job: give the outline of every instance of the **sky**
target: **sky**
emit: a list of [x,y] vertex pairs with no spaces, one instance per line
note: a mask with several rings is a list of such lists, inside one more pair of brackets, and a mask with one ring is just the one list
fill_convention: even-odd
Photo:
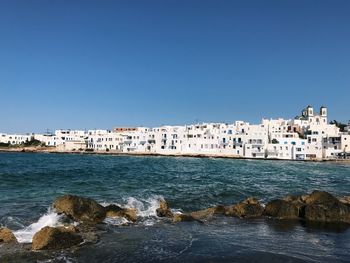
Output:
[[273,1],[266,0],[218,1],[193,0],[131,1],[19,0],[1,0],[0,5],[0,132],[43,132],[62,128],[81,129],[110,128],[118,126],[149,126],[190,124],[197,122],[232,122],[239,119],[258,124],[262,118],[294,118],[306,105],[312,105],[317,109],[323,105],[328,107],[329,118],[347,122],[350,118],[350,1],[295,0]]

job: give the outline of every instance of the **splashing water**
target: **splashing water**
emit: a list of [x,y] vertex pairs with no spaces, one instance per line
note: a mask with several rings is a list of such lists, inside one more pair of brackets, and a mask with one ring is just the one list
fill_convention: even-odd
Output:
[[127,208],[135,208],[137,211],[137,215],[144,218],[151,217],[155,217],[157,216],[156,209],[160,207],[159,200],[164,197],[159,196],[155,196],[150,198],[146,199],[139,200],[133,197],[129,197],[127,200],[127,204],[124,206]]
[[14,230],[14,234],[17,239],[19,243],[31,243],[33,238],[34,234],[44,227],[48,226],[52,227],[59,226],[60,224],[60,219],[62,219],[62,215],[59,215],[50,208],[49,208],[48,212],[42,216],[40,217],[38,221],[22,229],[15,231]]

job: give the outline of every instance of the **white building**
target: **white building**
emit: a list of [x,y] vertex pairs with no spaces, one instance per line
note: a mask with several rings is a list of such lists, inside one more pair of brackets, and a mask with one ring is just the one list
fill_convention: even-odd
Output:
[[28,135],[10,134],[0,133],[0,143],[2,143],[12,145],[19,145],[29,141],[33,138],[33,135],[26,134]]
[[[207,123],[179,126],[164,126],[152,128],[142,127],[119,127],[112,130],[56,130],[54,134],[35,134],[34,138],[41,141],[47,146],[52,146],[62,151],[85,150],[103,152],[148,153],[153,154],[226,156],[248,158],[259,158],[295,160],[310,160],[333,159],[350,153],[350,128],[346,127],[344,132],[340,132],[339,128],[334,124],[328,124],[326,107],[321,107],[319,112],[315,112],[312,106],[308,106],[303,110],[302,114],[294,119],[262,119],[261,124],[252,124],[242,121],[236,121],[232,124],[220,123]],[[0,134],[0,142],[19,144],[31,139],[31,135],[14,135]]]

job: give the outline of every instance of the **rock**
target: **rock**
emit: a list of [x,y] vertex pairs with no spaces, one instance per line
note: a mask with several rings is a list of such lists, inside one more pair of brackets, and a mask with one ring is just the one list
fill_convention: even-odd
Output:
[[78,245],[83,242],[82,238],[78,233],[77,235],[77,230],[73,227],[65,228],[67,227],[50,227],[46,226],[36,233],[33,238],[32,245],[32,250],[44,250],[63,249]]
[[54,202],[53,206],[58,213],[63,213],[70,217],[74,220],[80,222],[95,223],[99,223],[103,221],[106,215],[105,208],[92,199],[91,198],[87,198],[71,195],[64,195],[64,196],[57,198]]
[[177,214],[174,214],[172,219],[174,223],[175,222],[185,222],[196,221],[196,219],[192,216],[189,214],[181,214],[175,213]]
[[305,202],[306,195],[304,196],[300,196],[289,195],[285,196],[282,200],[289,202]]
[[343,204],[350,205],[350,196],[345,196],[340,198],[339,197],[339,201],[343,203]]
[[350,206],[340,202],[337,198],[326,192],[318,191],[313,191],[306,199],[306,205],[304,210],[303,217],[305,220],[323,222],[332,222],[336,223],[341,222],[350,224]]
[[137,218],[137,210],[132,208],[122,208],[116,205],[109,205],[105,207],[106,215],[106,217],[113,217],[111,218],[119,217],[123,217],[129,220],[129,221],[136,222]]
[[267,216],[275,217],[281,219],[295,219],[299,218],[300,212],[302,208],[301,204],[300,206],[292,202],[290,202],[283,200],[278,199],[276,200],[270,201],[266,206],[264,211],[263,214]]
[[232,216],[234,216],[244,218],[253,218],[262,216],[264,209],[256,198],[249,198],[237,204],[230,206],[226,207],[225,215]]
[[73,225],[69,225],[67,226],[60,226],[55,228],[59,229],[62,232],[77,233],[79,233],[80,232],[77,227],[76,227]]
[[76,228],[79,234],[83,238],[84,242],[84,244],[90,243],[91,244],[97,243],[100,238],[99,233],[101,232],[105,232],[106,230],[106,226],[103,224],[98,225],[94,224],[86,223],[81,223],[77,225]]
[[159,200],[159,203],[160,207],[156,209],[157,216],[160,217],[165,217],[172,218],[173,216],[173,214],[170,209],[167,203],[164,199],[160,199],[162,200]]
[[305,198],[304,202],[307,204],[313,204],[317,203],[320,204],[333,203],[340,200],[338,200],[338,199],[329,193],[324,191],[320,191],[316,190],[317,191],[313,191],[310,195],[306,195]]
[[224,206],[220,205],[213,207],[198,211],[194,212],[193,212],[190,214],[194,219],[199,220],[207,219],[207,218],[217,214],[224,214],[226,210],[226,209]]
[[313,191],[311,194],[299,196],[287,196],[281,200],[274,200],[268,203],[264,212],[265,215],[284,219],[294,219],[301,218],[307,221],[311,221],[329,223],[329,222],[340,223],[350,223],[350,206],[343,200],[341,201],[329,193],[324,191]]
[[248,198],[241,202],[241,203],[246,204],[255,204],[260,205],[260,202],[258,201],[259,200],[253,197],[250,197]]
[[18,242],[16,238],[10,229],[6,228],[0,228],[0,244],[3,243],[18,243]]

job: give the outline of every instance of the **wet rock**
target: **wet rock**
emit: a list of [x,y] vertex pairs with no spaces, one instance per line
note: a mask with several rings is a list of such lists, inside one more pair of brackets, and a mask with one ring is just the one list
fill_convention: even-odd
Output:
[[123,217],[130,221],[135,222],[136,222],[137,218],[137,210],[132,208],[122,208],[116,205],[110,205],[105,207],[106,215],[106,217],[110,217],[114,218],[119,217]]
[[329,193],[324,191],[320,191],[316,190],[317,191],[314,191],[310,194],[305,196],[305,198],[304,202],[307,204],[327,204],[327,203],[331,204],[335,202],[340,201],[338,199]]
[[266,206],[264,211],[263,212],[264,215],[274,217],[281,219],[295,219],[299,218],[300,212],[302,208],[301,204],[300,206],[293,202],[289,202],[285,200],[276,199],[278,200],[273,200],[269,202]]
[[343,204],[350,205],[350,196],[345,196],[340,198],[339,197],[339,201],[343,203]]
[[32,243],[32,250],[48,250],[63,249],[72,247],[78,245],[83,242],[83,238],[77,233],[77,229],[74,227],[47,227],[49,226],[43,228],[34,235]]
[[249,198],[237,204],[230,206],[226,207],[225,215],[238,217],[245,218],[253,218],[262,216],[264,209],[257,199],[253,198]]
[[169,207],[167,202],[163,199],[159,200],[159,203],[160,207],[156,209],[157,216],[160,217],[165,217],[172,218],[173,216],[173,214]]
[[347,205],[339,201],[337,198],[326,192],[320,191],[314,191],[305,199],[306,205],[302,215],[305,220],[313,221],[326,222],[341,222],[350,224],[350,206]]
[[80,222],[99,223],[103,221],[106,215],[105,208],[92,199],[90,198],[86,198],[73,195],[66,195],[61,197],[60,197],[55,200],[53,206],[58,213],[63,213],[70,217],[74,220]]
[[18,243],[17,239],[16,238],[10,229],[6,228],[0,228],[0,244],[3,243],[14,243],[14,244]]
[[217,206],[208,208],[203,210],[192,212],[190,215],[197,220],[201,220],[206,219],[214,215],[224,214],[226,212],[226,208],[224,206],[220,205]]
[[281,200],[283,200],[289,202],[295,203],[296,202],[305,202],[305,197],[306,199],[307,195],[301,196],[288,195],[286,196]]
[[187,222],[196,221],[196,219],[192,216],[189,214],[181,214],[177,213],[175,214],[174,214],[172,219],[174,223],[179,222]]
[[324,191],[314,191],[310,194],[299,196],[287,196],[281,200],[274,200],[268,203],[264,212],[265,215],[284,219],[295,219],[300,218],[306,221],[311,221],[329,223],[350,223],[350,206],[343,200],[341,201],[329,193]]

